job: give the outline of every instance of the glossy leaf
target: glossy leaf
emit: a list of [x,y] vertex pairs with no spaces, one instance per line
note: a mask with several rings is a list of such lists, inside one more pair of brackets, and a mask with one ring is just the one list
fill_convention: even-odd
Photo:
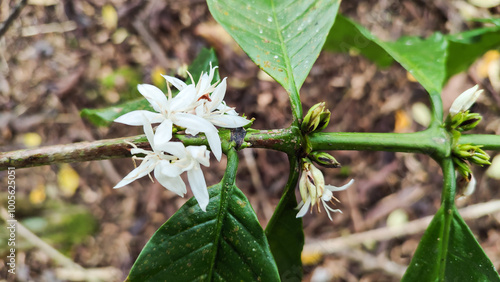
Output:
[[298,119],[302,119],[302,112],[299,95],[299,90],[319,54],[337,14],[340,1],[336,0],[331,1],[308,0],[304,1],[286,0],[279,1],[273,0],[255,0],[251,1],[237,0],[209,0],[208,5],[213,16],[229,33],[256,64],[271,76],[287,90],[290,96],[294,116]]
[[160,227],[146,245],[136,261],[129,274],[128,281],[279,281],[279,274],[264,233],[252,208],[246,197],[234,184],[234,178],[238,161],[235,150],[231,150],[228,157],[228,167],[222,182],[209,188],[210,200],[206,213],[201,210],[193,197],[177,211],[164,225]]
[[[500,281],[500,278],[493,265],[456,209],[457,208],[453,208],[451,220],[450,229],[446,231],[444,229],[446,217],[442,207],[436,214],[426,231],[405,274],[402,281],[440,281],[443,276],[444,281]],[[449,240],[442,240],[443,232],[449,232]],[[442,244],[446,241],[449,243],[447,247]]]
[[[325,45],[326,50],[344,51],[349,50],[350,46],[381,66],[387,65],[386,55],[382,50],[397,61],[417,79],[430,94],[433,106],[434,120],[441,121],[443,116],[442,104],[440,94],[443,86],[452,75],[465,70],[483,53],[500,44],[500,26],[479,29],[451,35],[444,35],[440,33],[435,33],[426,39],[422,39],[418,37],[403,37],[394,42],[383,41],[375,37],[366,29],[348,18],[338,15],[336,23],[332,29]],[[341,45],[345,42],[349,45]],[[381,49],[377,48],[377,44]]]
[[[118,117],[126,113],[136,110],[143,110],[154,111],[147,100],[136,91],[138,99],[130,101],[117,105],[100,109],[83,109],[80,113],[82,117],[86,118],[96,126],[108,126]],[[188,68],[188,70],[192,75],[196,83],[200,76],[202,71],[207,72],[210,70],[209,65],[211,61],[212,66],[218,66],[218,61],[216,55],[213,49],[202,49],[197,57]],[[213,80],[219,80],[219,74],[217,70]],[[191,83],[189,80],[185,83]]]
[[290,159],[291,170],[288,182],[284,190],[283,195],[274,213],[265,230],[270,246],[272,252],[279,270],[281,281],[302,281],[302,269],[301,254],[304,243],[304,235],[302,225],[302,218],[295,218],[298,211],[296,208],[297,202],[295,195],[295,189],[299,175],[298,163],[295,159]]
[[376,39],[370,32],[346,17],[340,14],[337,17],[324,45],[324,50],[336,52],[360,54],[372,61],[381,67],[386,67],[392,64],[394,60],[384,49],[377,44]]

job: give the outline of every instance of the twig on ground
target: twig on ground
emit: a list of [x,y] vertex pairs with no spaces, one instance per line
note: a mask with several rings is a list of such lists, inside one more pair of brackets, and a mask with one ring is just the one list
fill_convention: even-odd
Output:
[[379,256],[375,256],[367,252],[362,251],[357,249],[349,248],[338,253],[338,255],[360,263],[362,268],[366,271],[381,270],[399,279],[401,279],[406,271],[407,267],[394,262],[388,259],[383,255]]
[[268,195],[267,195],[262,183],[259,171],[258,171],[254,156],[253,155],[253,149],[243,150],[244,159],[247,165],[248,171],[249,171],[252,183],[257,192],[257,195],[262,206],[263,211],[265,216],[265,220],[269,220],[272,216],[273,212],[273,208],[271,206],[269,202]]
[[[43,252],[58,264],[66,268],[82,270],[85,269],[62,254],[44,241],[25,227],[19,222],[16,222],[16,228],[17,234],[25,239],[31,244],[39,249]],[[8,221],[7,210],[3,207],[1,207],[0,212],[0,216],[3,220]]]
[[[424,231],[432,220],[433,216],[429,216],[416,220],[412,221],[400,226],[390,227],[385,227],[360,233],[357,233],[343,237],[313,242],[309,243],[304,246],[303,255],[324,254],[331,254],[340,252],[361,244],[365,242],[381,241],[418,233]],[[493,213],[500,212],[500,200],[490,201],[490,202],[473,205],[459,210],[459,212],[465,220],[475,219]]]
[[19,15],[23,7],[24,8],[25,7],[28,1],[26,0],[21,0],[14,8],[12,12],[9,16],[3,23],[0,27],[0,38],[4,35],[12,23]]

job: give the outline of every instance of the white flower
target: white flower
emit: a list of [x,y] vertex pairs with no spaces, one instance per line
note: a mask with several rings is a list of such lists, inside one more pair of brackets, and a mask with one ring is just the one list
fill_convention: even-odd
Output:
[[182,155],[182,153],[185,149],[184,145],[180,142],[170,142],[170,139],[166,140],[160,144],[156,144],[154,141],[154,133],[151,124],[145,122],[143,126],[147,138],[153,150],[154,151],[150,151],[138,148],[132,144],[134,148],[130,150],[133,155],[140,154],[144,154],[146,157],[134,157],[134,159],[142,160],[141,164],[133,170],[118,183],[113,188],[120,188],[154,171],[155,178],[158,180],[161,185],[170,190],[183,197],[186,192],[186,187],[180,176],[183,171],[171,162],[178,159],[178,155]]
[[310,208],[312,212],[312,207],[317,204],[318,213],[320,210],[319,202],[321,202],[330,220],[332,219],[330,212],[341,212],[341,210],[331,208],[327,203],[332,201],[332,199],[338,200],[333,196],[333,192],[345,190],[354,182],[354,178],[346,184],[340,187],[324,184],[324,178],[322,172],[310,163],[304,163],[304,167],[301,178],[299,182],[299,188],[302,199],[297,208],[300,209],[296,216],[298,218],[303,217]]
[[201,98],[197,100],[197,105],[195,111],[197,116],[199,116],[209,121],[213,124],[220,127],[229,128],[236,128],[241,127],[247,125],[250,121],[244,118],[239,116],[234,109],[229,107],[224,103],[223,98],[224,100],[227,85],[226,83],[226,79],[224,78],[221,83],[217,86],[213,92],[209,97],[201,96]]
[[205,134],[211,150],[219,162],[222,155],[221,143],[216,126],[228,128],[235,128],[243,126],[249,123],[250,121],[240,116],[231,108],[225,105],[224,98],[227,84],[225,79],[217,86],[218,82],[211,84],[215,74],[216,67],[212,67],[210,63],[210,72],[202,74],[197,84],[188,84],[174,77],[163,75],[165,79],[180,91],[174,98],[168,87],[168,99],[160,89],[152,85],[144,84],[138,85],[139,92],[149,101],[156,113],[143,110],[138,110],[130,112],[119,117],[114,121],[130,125],[143,125],[143,115],[149,123],[161,123],[158,127],[154,138],[156,143],[159,144],[165,140],[171,138],[173,125],[186,128],[185,133],[192,135],[196,135],[201,132]]
[[143,158],[134,157],[134,159],[141,159],[142,163],[121,180],[114,188],[120,188],[154,171],[154,176],[161,185],[182,197],[187,193],[185,184],[180,176],[183,172],[187,172],[189,182],[194,195],[201,209],[205,212],[209,201],[209,196],[204,176],[199,164],[209,167],[209,152],[205,146],[190,146],[186,147],[180,142],[172,142],[165,140],[159,145],[154,142],[154,133],[152,127],[149,123],[144,122],[144,130],[153,151],[137,148],[134,144],[130,144],[135,148],[131,149],[131,154],[145,154]]
[[[173,124],[186,128],[186,133],[193,135],[203,132],[206,136],[212,151],[219,161],[222,154],[221,143],[217,128],[210,122],[196,115],[189,113],[193,111],[196,94],[194,85],[188,85],[181,90],[175,97],[172,97],[170,90],[168,99],[160,89],[152,85],[142,84],[138,86],[139,92],[149,101],[156,113],[143,110],[138,110],[127,113],[115,119],[115,122],[123,123],[129,125],[143,125],[144,122],[151,123],[161,123],[156,130],[154,139],[158,144],[172,137],[172,128]],[[145,121],[142,117],[146,117]]]
[[468,110],[476,101],[481,94],[482,94],[483,90],[478,90],[479,86],[475,84],[475,86],[465,91],[455,99],[455,100],[450,108],[450,116],[454,116],[460,112],[464,112]]
[[466,181],[465,187],[458,187],[463,189],[462,190],[459,194],[460,195],[458,199],[456,200],[463,200],[474,193],[477,183],[477,182],[474,176],[471,173],[471,178],[469,181],[465,180]]
[[200,165],[201,164],[207,167],[210,165],[209,160],[209,151],[207,151],[206,146],[188,146],[183,154],[178,161],[175,162],[175,165],[183,171],[187,171],[188,180],[192,191],[199,204],[200,208],[205,211],[209,201],[209,196],[204,176],[202,171]]

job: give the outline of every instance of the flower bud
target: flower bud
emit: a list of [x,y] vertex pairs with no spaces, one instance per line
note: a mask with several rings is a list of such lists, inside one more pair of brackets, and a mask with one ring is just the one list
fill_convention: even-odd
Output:
[[471,162],[476,164],[480,166],[489,165],[491,165],[491,162],[489,162],[489,158],[487,159],[484,158],[484,156],[473,155],[469,160]]
[[329,122],[331,113],[328,109],[325,109],[325,101],[320,103],[316,104],[310,108],[303,121],[301,127],[302,133],[310,133],[312,132],[321,131],[326,128]]
[[320,152],[314,151],[316,152],[312,152],[309,156],[313,161],[320,165],[324,167],[331,168],[337,168],[341,167],[340,163],[331,155],[325,152]]
[[469,182],[472,176],[472,173],[467,163],[463,159],[454,157],[452,159],[458,172],[466,179],[467,179]]
[[480,114],[476,113],[467,113],[466,111],[463,121],[457,126],[457,130],[461,131],[467,131],[472,129],[476,127],[482,119],[482,117]]
[[312,164],[309,159],[304,159],[302,175],[299,184],[299,190],[302,198],[304,199],[311,198],[311,206],[313,206],[323,194],[325,185],[323,173]]
[[475,84],[475,86],[465,91],[460,95],[455,100],[450,108],[450,115],[453,116],[457,115],[460,112],[464,112],[468,110],[475,102],[484,90],[478,90],[479,86]]

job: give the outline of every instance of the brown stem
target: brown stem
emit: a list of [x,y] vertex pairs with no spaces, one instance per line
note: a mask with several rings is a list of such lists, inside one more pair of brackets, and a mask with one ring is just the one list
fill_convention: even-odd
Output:
[[26,149],[4,153],[0,153],[0,170],[6,170],[10,167],[21,168],[30,167],[60,163],[79,162],[95,160],[100,160],[116,158],[130,157],[130,147],[125,141],[130,142],[141,148],[148,148],[149,144],[143,134],[137,136],[103,140],[88,142],[82,142],[63,145],[57,145],[44,147],[33,149]]

